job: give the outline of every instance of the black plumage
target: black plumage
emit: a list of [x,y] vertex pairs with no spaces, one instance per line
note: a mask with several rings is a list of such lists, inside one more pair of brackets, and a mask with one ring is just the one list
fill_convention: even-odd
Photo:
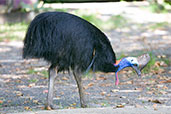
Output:
[[[57,67],[58,71],[69,70],[69,66],[73,71],[76,67],[77,70],[83,72],[87,69],[91,62],[94,56],[96,56],[91,68],[94,70],[92,71],[113,72],[117,70],[113,64],[116,62],[115,54],[112,49],[112,47],[106,35],[93,25],[85,20],[78,17],[74,15],[62,12],[47,12],[38,15],[31,23],[29,27],[24,41],[23,56],[25,58],[31,57],[32,58],[43,58],[52,64],[52,67]],[[95,53],[93,56],[93,52]]]

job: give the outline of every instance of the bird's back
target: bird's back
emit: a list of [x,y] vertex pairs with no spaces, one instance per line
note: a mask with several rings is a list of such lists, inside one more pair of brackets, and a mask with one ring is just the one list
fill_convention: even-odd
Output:
[[[55,67],[57,66],[58,70],[58,71],[67,70],[71,67],[73,69],[77,68],[81,71],[85,71],[91,62],[94,55],[93,56],[94,50],[96,55],[96,59],[92,67],[94,70],[98,70],[107,72],[111,70],[112,65],[116,60],[115,55],[113,51],[109,41],[105,34],[102,32],[96,27],[90,23],[83,19],[74,15],[62,12],[48,12],[40,14],[34,18],[29,27],[24,40],[23,57],[25,58],[29,57],[36,58],[43,58],[48,61]],[[106,67],[104,66],[107,65]]]

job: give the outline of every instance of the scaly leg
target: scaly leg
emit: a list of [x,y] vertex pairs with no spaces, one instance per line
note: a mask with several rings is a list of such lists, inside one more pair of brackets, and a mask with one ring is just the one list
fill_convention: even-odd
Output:
[[57,75],[57,71],[56,68],[52,68],[50,67],[48,71],[49,72],[48,85],[48,91],[47,100],[46,109],[52,109],[56,108],[53,104],[54,89],[54,82]]
[[88,107],[87,106],[87,105],[85,101],[85,97],[84,94],[85,96],[84,89],[82,83],[82,81],[81,74],[79,74],[75,72],[73,72],[74,76],[75,79],[78,87],[80,99],[80,103],[82,108]]

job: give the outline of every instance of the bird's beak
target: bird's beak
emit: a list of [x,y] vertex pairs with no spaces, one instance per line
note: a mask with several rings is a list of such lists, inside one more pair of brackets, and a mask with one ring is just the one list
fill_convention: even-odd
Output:
[[136,72],[139,77],[141,77],[141,72],[138,66],[134,66],[134,64],[132,67]]

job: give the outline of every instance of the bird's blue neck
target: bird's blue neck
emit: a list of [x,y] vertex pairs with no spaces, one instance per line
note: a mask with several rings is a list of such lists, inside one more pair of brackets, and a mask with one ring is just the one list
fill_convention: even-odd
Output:
[[132,65],[126,60],[128,59],[125,58],[121,59],[121,61],[116,65],[114,66],[119,66],[118,70],[115,72],[118,72],[126,67],[130,67]]

